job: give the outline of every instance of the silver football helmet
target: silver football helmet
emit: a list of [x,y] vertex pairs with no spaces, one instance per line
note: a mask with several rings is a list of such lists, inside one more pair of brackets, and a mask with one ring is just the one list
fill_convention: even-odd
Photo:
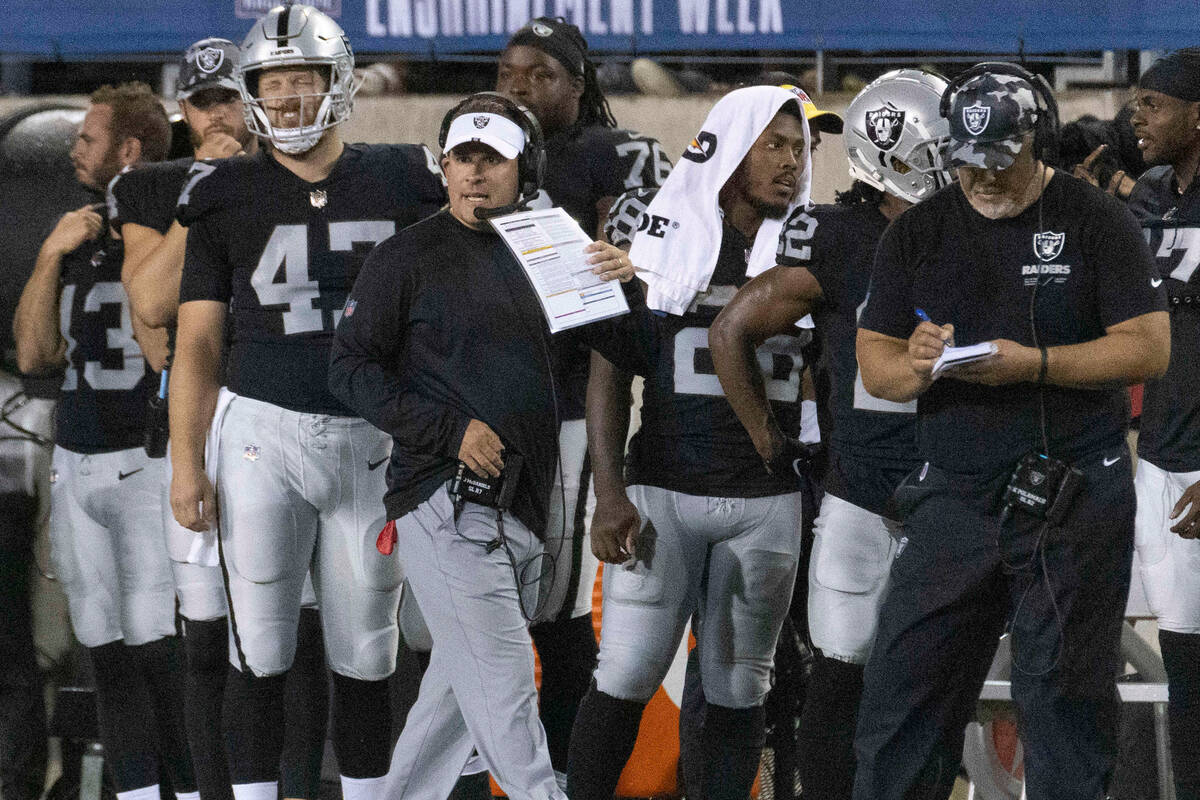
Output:
[[913,203],[918,202],[953,180],[945,154],[949,143],[949,123],[939,113],[940,98],[948,82],[942,76],[919,69],[900,69],[886,73],[868,85],[852,100],[845,113],[845,129],[843,138],[852,177]]
[[[295,4],[275,7],[256,23],[242,42],[237,76],[243,101],[247,128],[260,137],[270,140],[280,151],[290,154],[303,153],[315,146],[325,131],[349,118],[357,85],[353,74],[354,58],[349,41],[342,29],[333,19],[309,5]],[[263,100],[258,94],[258,72],[277,67],[314,67],[327,72],[328,85],[325,92],[282,98],[271,98],[271,102],[288,101],[300,103],[301,126],[290,128],[277,127],[271,123]],[[310,104],[318,105],[314,121],[304,126]]]

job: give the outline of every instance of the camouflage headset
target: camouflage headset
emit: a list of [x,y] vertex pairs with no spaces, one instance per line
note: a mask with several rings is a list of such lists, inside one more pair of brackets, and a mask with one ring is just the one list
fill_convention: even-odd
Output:
[[438,136],[439,149],[443,152],[452,121],[463,113],[463,108],[470,103],[484,98],[498,102],[504,106],[510,118],[524,131],[526,139],[525,147],[517,157],[519,194],[518,205],[525,203],[537,195],[543,181],[546,165],[546,158],[543,133],[539,122],[528,108],[497,92],[485,91],[473,94],[461,101],[446,113],[442,121]]
[[951,118],[951,107],[955,94],[973,79],[985,75],[1000,75],[1018,78],[1028,83],[1033,92],[1037,108],[1034,126],[1034,157],[1040,160],[1055,160],[1060,124],[1058,106],[1048,82],[1040,75],[1033,73],[1014,63],[996,61],[977,64],[951,79],[942,94],[939,110],[941,116],[955,123]]

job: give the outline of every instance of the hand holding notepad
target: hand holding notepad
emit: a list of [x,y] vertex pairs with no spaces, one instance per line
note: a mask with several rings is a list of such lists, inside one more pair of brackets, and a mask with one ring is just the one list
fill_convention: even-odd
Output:
[[962,347],[946,347],[934,365],[931,376],[935,379],[944,371],[970,363],[990,358],[998,352],[998,348],[995,343],[990,341]]

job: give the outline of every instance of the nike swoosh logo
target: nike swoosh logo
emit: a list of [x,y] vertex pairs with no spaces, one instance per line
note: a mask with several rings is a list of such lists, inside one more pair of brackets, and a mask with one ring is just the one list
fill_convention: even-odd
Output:
[[135,474],[144,470],[144,468],[138,468],[128,473],[124,473],[119,471],[118,476],[119,481],[123,480]]
[[1106,468],[1114,464],[1121,459],[1119,456],[1118,457],[1114,457],[1110,459],[1105,457],[1103,460],[1103,464]]
[[376,469],[381,465],[387,461],[388,461],[390,457],[384,457],[384,458],[372,463],[373,462],[368,462],[368,469],[372,471]]
[[1161,277],[1157,279],[1151,279],[1150,283],[1152,287],[1157,288],[1162,284],[1163,280]]

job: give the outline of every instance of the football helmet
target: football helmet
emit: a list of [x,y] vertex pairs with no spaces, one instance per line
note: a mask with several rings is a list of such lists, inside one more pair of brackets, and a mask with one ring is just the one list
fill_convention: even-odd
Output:
[[868,85],[852,100],[845,113],[844,143],[852,177],[913,203],[918,202],[952,181],[946,154],[950,141],[949,122],[938,113],[941,97],[948,81],[936,73],[915,69],[900,69],[886,73]]
[[[357,86],[353,73],[354,59],[349,41],[342,29],[333,19],[311,6],[296,4],[275,7],[255,24],[241,45],[237,74],[247,127],[259,137],[270,140],[277,149],[288,154],[303,153],[315,146],[325,131],[349,119]],[[272,102],[283,100],[298,100],[301,105],[301,124],[308,116],[309,104],[318,104],[313,123],[293,128],[284,128],[273,125],[258,93],[258,74],[263,70],[280,67],[313,67],[327,73],[327,91],[285,98],[272,98]]]

